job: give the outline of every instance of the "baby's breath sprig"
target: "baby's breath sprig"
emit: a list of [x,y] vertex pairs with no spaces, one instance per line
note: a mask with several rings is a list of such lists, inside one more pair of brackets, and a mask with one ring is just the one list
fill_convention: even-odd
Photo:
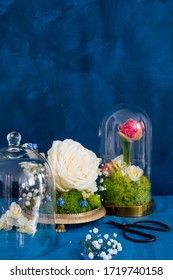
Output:
[[118,252],[122,251],[122,245],[117,240],[117,234],[113,232],[113,236],[111,237],[107,234],[102,235],[101,233],[100,235],[98,228],[93,228],[93,229],[89,231],[84,240],[80,242],[83,248],[83,250],[81,254],[83,258],[83,259],[87,260],[98,259],[108,260],[112,259],[113,255],[117,255],[119,253]]

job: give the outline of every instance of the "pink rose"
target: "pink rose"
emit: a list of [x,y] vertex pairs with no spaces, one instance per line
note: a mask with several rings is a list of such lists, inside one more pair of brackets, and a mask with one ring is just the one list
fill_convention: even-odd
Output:
[[115,170],[112,162],[107,162],[109,163],[105,163],[102,167],[102,169],[101,167],[103,175],[105,175],[107,177],[111,176],[113,171]]
[[119,135],[129,142],[130,142],[141,139],[144,130],[144,126],[143,122],[137,122],[137,121],[132,119],[128,119],[124,124],[120,125],[118,129],[119,129]]

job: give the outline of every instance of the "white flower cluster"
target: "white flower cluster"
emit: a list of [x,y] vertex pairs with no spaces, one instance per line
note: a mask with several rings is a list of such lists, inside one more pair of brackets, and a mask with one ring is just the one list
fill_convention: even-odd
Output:
[[8,210],[1,216],[0,221],[0,230],[10,230],[14,227],[16,227],[18,231],[22,233],[33,234],[36,232],[36,228],[34,220],[29,220],[25,217],[22,214],[21,208],[20,207],[17,203],[13,202],[12,202]]
[[83,258],[87,260],[98,259],[108,260],[112,259],[113,256],[118,254],[118,252],[122,251],[122,245],[117,240],[117,234],[113,233],[112,239],[108,234],[104,234],[103,237],[99,232],[98,228],[93,228],[93,230],[90,230],[88,234],[86,235],[85,240],[81,242],[82,246],[83,246],[83,250],[81,254]]
[[143,170],[137,166],[133,165],[127,165],[125,161],[124,163],[124,159],[123,155],[120,155],[112,160],[112,163],[115,169],[119,172],[124,176],[127,175],[130,180],[133,181],[138,181],[138,180],[143,174]]
[[22,202],[27,207],[30,209],[34,207],[39,207],[42,199],[52,200],[50,194],[46,194],[46,184],[45,171],[45,167],[41,164],[36,163],[32,162],[21,162],[20,165],[23,169],[26,176],[26,179],[22,183],[20,186],[20,196],[19,200],[21,204]]

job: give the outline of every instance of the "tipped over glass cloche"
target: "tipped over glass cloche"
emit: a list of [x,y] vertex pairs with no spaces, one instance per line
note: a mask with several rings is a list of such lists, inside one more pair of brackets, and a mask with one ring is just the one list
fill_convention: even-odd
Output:
[[0,149],[0,259],[38,259],[49,253],[53,249],[55,238],[54,211],[54,198],[53,177],[48,163],[44,156],[39,153],[36,144],[27,144],[21,145],[21,135],[15,131],[8,134],[7,138],[8,146]]

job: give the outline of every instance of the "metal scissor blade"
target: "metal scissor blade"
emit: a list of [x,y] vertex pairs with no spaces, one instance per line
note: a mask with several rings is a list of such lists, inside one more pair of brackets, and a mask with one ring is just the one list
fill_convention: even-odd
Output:
[[103,223],[107,224],[111,224],[117,227],[122,229],[126,229],[126,224],[125,223],[121,224],[111,220],[107,220],[109,221]]

